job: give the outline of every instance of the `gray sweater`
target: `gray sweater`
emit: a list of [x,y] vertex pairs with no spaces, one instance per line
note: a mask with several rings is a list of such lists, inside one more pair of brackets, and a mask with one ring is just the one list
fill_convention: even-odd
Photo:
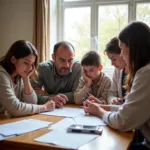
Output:
[[127,96],[124,104],[120,106],[120,107],[117,112],[108,112],[104,113],[103,117],[102,117],[105,122],[110,126],[113,128],[123,131],[129,131],[135,129],[140,129],[140,130],[145,138],[145,142],[148,148],[149,147],[150,149],[150,64],[149,64],[138,70],[135,76],[131,90],[131,91]]
[[1,66],[0,67],[0,114],[5,113],[6,110],[10,115],[15,116],[19,116],[30,115],[35,113],[39,113],[39,107],[40,106],[36,105],[37,101],[37,97],[34,91],[29,95],[24,94],[23,91],[23,82],[21,78],[18,78],[17,83],[15,86],[14,83],[13,83],[10,76],[5,69]]

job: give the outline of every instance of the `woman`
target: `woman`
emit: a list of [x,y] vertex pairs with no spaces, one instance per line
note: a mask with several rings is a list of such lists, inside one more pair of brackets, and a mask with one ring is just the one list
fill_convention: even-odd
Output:
[[54,102],[50,101],[43,105],[37,105],[37,97],[34,91],[31,86],[29,77],[35,72],[35,68],[37,64],[38,55],[36,50],[34,46],[29,42],[27,41],[21,40],[16,42],[10,47],[10,48],[6,55],[0,59],[0,114],[7,112],[8,113],[13,116],[20,116],[29,115],[42,112],[45,111],[51,110],[55,108]]
[[113,75],[112,80],[111,87],[108,93],[108,103],[111,104],[120,105],[124,102],[124,98],[126,93],[126,89],[124,87],[124,83],[126,75],[128,71],[128,70],[127,66],[125,62],[120,54],[121,53],[121,49],[119,47],[119,41],[117,37],[114,37],[114,38],[110,40],[106,46],[105,52],[110,60],[111,60],[111,64],[116,68]]
[[139,128],[145,139],[142,143],[132,143],[130,150],[139,149],[146,150],[150,149],[150,85],[150,33],[150,29],[145,23],[139,22],[134,22],[130,24],[124,29],[123,29],[119,35],[119,44],[122,51],[122,55],[129,69],[129,72],[126,81],[126,86],[128,94],[127,95],[124,104],[120,106],[117,112],[113,112],[109,111],[111,106],[104,107],[92,102],[88,101],[88,100],[84,103],[85,107],[85,112],[94,115],[98,116],[104,120],[107,124],[113,128],[123,131],[128,131]]

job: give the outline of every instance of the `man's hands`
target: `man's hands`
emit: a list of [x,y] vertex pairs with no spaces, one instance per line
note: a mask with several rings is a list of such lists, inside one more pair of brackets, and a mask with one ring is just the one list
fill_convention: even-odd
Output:
[[48,100],[53,100],[55,102],[55,106],[59,108],[62,107],[63,107],[64,103],[65,105],[68,100],[68,98],[63,94],[59,94],[53,97],[49,97]]
[[[62,107],[63,107],[64,103],[65,105],[68,100],[68,98],[63,94],[57,94],[56,96],[50,97],[49,97],[47,101],[49,101],[53,100],[54,103],[55,101],[55,107],[59,108]],[[35,92],[42,95],[49,96],[49,94],[40,88],[36,88],[35,91]]]

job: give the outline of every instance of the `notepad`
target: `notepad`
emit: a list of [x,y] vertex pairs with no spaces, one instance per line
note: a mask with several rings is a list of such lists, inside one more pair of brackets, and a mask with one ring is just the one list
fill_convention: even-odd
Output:
[[84,112],[83,108],[69,108],[63,107],[65,108],[58,108],[54,110],[53,111],[40,113],[40,114],[53,116],[57,116],[70,117],[75,117],[83,113]]
[[50,143],[48,144],[53,144],[63,147],[72,149],[76,149],[85,144],[89,142],[98,137],[99,136],[94,134],[78,133],[69,133],[65,130],[56,130],[52,131],[40,137],[35,139],[35,141],[39,142]]
[[43,121],[34,119],[25,119],[27,120],[23,120],[16,122],[6,124],[0,125],[0,134],[4,136],[7,136],[18,135],[26,133],[37,130],[43,128],[44,128],[51,124],[52,122]]

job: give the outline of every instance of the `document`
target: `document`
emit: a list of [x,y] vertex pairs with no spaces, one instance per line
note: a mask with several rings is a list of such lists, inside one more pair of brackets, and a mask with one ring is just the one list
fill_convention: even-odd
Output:
[[72,118],[66,118],[62,120],[52,125],[51,125],[49,129],[54,130],[62,130],[67,129],[70,125],[75,124],[75,120]]
[[33,119],[25,119],[27,120],[23,120],[16,122],[6,124],[0,125],[0,134],[4,136],[6,136],[17,135],[22,134],[33,131],[43,128],[47,127],[49,125],[53,123],[51,122],[44,121]]
[[0,141],[5,139],[8,138],[16,136],[17,135],[10,136],[6,136],[0,135]]
[[76,123],[76,124],[85,125],[93,125],[91,126],[96,125],[94,126],[100,125],[98,126],[106,125],[101,118],[98,118],[98,117],[86,114],[82,114],[78,116],[74,118],[74,119]]
[[75,117],[81,114],[83,114],[84,111],[83,108],[68,108],[64,107],[62,108],[57,108],[54,110],[53,111],[40,113],[40,114],[53,116],[57,116],[70,117]]
[[63,147],[71,149],[76,149],[85,144],[89,142],[98,137],[99,136],[94,134],[78,133],[69,133],[65,130],[55,130],[53,131],[52,131],[40,137],[35,139],[35,141],[40,142],[48,143],[57,145]]

